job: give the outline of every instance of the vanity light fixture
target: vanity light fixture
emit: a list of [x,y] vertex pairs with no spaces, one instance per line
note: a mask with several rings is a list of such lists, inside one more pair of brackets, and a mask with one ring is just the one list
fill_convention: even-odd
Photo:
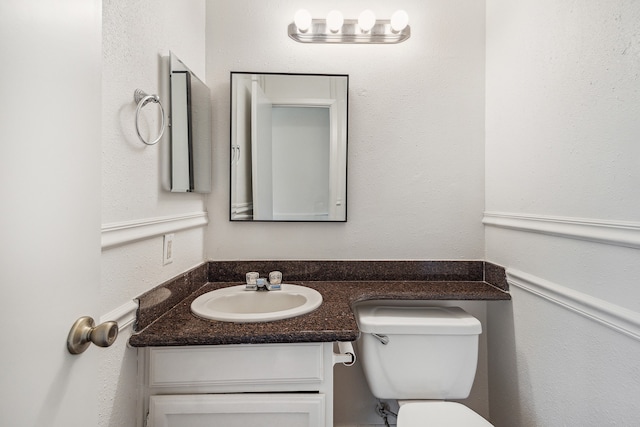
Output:
[[368,33],[373,28],[376,23],[376,17],[373,11],[367,9],[360,14],[358,18],[358,25],[360,29],[363,33]]
[[311,15],[305,8],[296,12],[294,16],[294,22],[288,26],[288,34],[293,40],[303,43],[401,43],[410,37],[410,28],[408,24],[409,18],[407,12],[403,10],[396,11],[390,19],[376,19],[375,13],[368,9],[362,12],[357,19],[344,19],[342,13],[336,10],[330,11],[325,19],[312,19]]
[[407,27],[409,18],[407,12],[404,10],[397,10],[391,17],[390,24],[393,32],[399,32],[403,30],[403,29]]
[[299,9],[294,16],[294,23],[296,27],[300,32],[305,33],[308,31],[312,23],[312,19],[309,11],[303,9]]
[[330,31],[334,34],[340,31],[343,26],[344,22],[344,18],[341,12],[336,10],[333,10],[328,13],[326,21],[327,26]]

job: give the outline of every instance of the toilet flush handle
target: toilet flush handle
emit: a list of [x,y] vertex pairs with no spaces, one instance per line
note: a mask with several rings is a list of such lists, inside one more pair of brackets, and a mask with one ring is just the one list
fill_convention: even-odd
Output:
[[389,342],[389,338],[388,336],[374,333],[371,335],[373,336],[380,341],[383,345],[387,345]]

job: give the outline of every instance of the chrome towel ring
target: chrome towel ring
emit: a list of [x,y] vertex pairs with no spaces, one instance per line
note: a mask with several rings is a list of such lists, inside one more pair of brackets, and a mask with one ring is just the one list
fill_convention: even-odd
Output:
[[[158,96],[159,95],[150,95],[139,89],[136,89],[134,93],[134,100],[137,104],[135,119],[135,124],[136,132],[138,137],[144,144],[149,145],[153,145],[157,143],[162,137],[165,129],[165,115],[163,107]],[[139,129],[139,115],[142,108],[150,102],[158,103],[161,111],[161,127],[160,132],[157,138],[150,142],[146,141],[142,136]]]

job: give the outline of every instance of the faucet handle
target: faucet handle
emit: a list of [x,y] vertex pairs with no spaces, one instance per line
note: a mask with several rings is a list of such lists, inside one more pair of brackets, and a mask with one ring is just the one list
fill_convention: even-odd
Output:
[[279,271],[273,271],[269,273],[269,283],[272,284],[281,284],[282,280],[282,273]]
[[249,272],[247,273],[246,274],[246,289],[249,290],[257,290],[258,286],[257,285],[257,281],[259,277],[259,273],[257,272]]
[[269,284],[267,285],[267,289],[270,290],[281,290],[282,274],[280,271],[273,271],[269,273]]

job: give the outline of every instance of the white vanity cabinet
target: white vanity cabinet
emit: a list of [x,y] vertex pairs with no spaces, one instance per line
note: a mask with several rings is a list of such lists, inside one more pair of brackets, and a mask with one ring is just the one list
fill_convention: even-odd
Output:
[[333,343],[295,343],[291,344],[256,344],[139,348],[139,427],[211,427],[215,426],[234,427],[282,426],[291,427],[331,427],[333,423]]

